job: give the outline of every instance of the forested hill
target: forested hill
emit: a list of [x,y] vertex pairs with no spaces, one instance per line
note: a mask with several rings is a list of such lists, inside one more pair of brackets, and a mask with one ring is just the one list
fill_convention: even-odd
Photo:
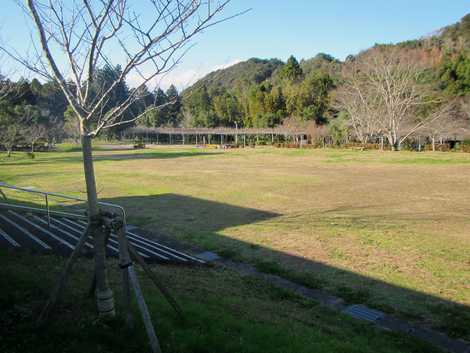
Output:
[[298,61],[293,55],[286,63],[276,59],[265,60],[253,58],[224,69],[210,73],[183,92],[182,124],[188,126],[252,126],[257,127],[272,126],[283,123],[287,119],[299,121],[315,121],[323,124],[338,114],[333,103],[336,88],[341,84],[341,68],[350,62],[384,48],[393,50],[394,55],[411,58],[427,70],[429,79],[436,90],[448,95],[464,95],[470,92],[470,13],[459,22],[439,30],[432,35],[395,44],[376,44],[369,49],[348,58],[343,62],[327,54],[319,54],[310,59]]
[[193,89],[204,84],[208,87],[227,89],[233,89],[238,87],[249,86],[253,84],[259,84],[272,76],[274,72],[283,66],[285,64],[280,60],[276,59],[266,60],[254,58],[235,64],[227,68],[218,70],[210,73],[193,85]]
[[[415,63],[419,70],[420,82],[413,82],[409,89],[426,88],[428,101],[451,102],[458,97],[470,111],[470,13],[457,23],[444,28],[426,37],[395,44],[377,44],[362,52],[341,61],[327,54],[318,54],[309,59],[298,60],[292,55],[286,62],[276,59],[269,60],[253,58],[224,69],[212,72],[181,93],[172,85],[166,92],[160,89],[150,92],[145,86],[139,94],[146,98],[134,104],[123,116],[123,120],[138,115],[154,104],[161,109],[149,109],[137,122],[119,128],[123,129],[135,124],[147,127],[219,127],[271,127],[283,124],[291,126],[308,125],[315,128],[319,125],[328,125],[328,134],[334,135],[341,131],[351,133],[352,116],[361,117],[361,110],[378,111],[383,107],[376,106],[368,107],[355,101],[341,103],[338,98],[347,91],[348,71],[366,92],[366,96],[371,96],[369,91],[378,83],[369,82],[363,74],[368,69],[367,62],[384,56],[395,64],[401,61]],[[77,127],[68,116],[74,115],[57,83],[21,79],[15,82],[0,75],[0,91],[11,92],[0,100],[0,140],[6,141],[5,132],[12,132],[10,140],[18,144],[18,135],[30,137],[29,128],[33,131],[47,130],[48,140],[53,141],[65,136],[78,137]],[[98,96],[112,84],[113,80],[122,74],[121,66],[105,66],[97,70],[90,91],[90,97]],[[112,99],[103,104],[103,113],[126,100],[136,90],[124,82],[114,87]],[[437,107],[428,104],[428,111],[410,110],[408,120],[422,114],[429,116]],[[120,135],[118,127],[105,131],[109,137]],[[375,136],[380,132],[368,131],[366,136]],[[353,70],[363,63],[362,70]],[[392,64],[399,72],[400,68]],[[406,121],[409,125],[415,121]]]
[[453,25],[446,27],[441,30],[439,35],[434,37],[447,49],[457,52],[463,49],[470,50],[470,13],[463,17],[461,21]]
[[285,63],[277,59],[264,60],[253,58],[224,69],[212,72],[181,93],[183,101],[184,126],[233,126],[262,127],[279,125],[288,116],[295,115],[304,120],[312,119],[320,121],[324,119],[324,115],[328,106],[328,93],[334,86],[334,79],[339,73],[341,62],[326,54],[320,54],[313,58],[299,62],[293,56]]

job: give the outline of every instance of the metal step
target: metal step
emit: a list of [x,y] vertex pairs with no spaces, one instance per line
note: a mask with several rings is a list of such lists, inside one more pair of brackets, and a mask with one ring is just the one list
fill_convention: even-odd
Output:
[[[49,252],[53,251],[64,256],[69,256],[78,242],[79,238],[87,226],[86,222],[76,219],[58,216],[53,216],[48,219],[46,215],[38,213],[24,213],[17,210],[0,209],[0,247],[12,249],[26,248],[34,252]],[[203,264],[205,261],[150,239],[134,232],[127,232],[128,240],[136,249],[141,256],[148,262],[188,264]],[[112,234],[109,240],[107,248],[107,256],[118,257],[118,240],[116,235]],[[93,248],[93,240],[90,236],[85,243],[84,253],[91,255]]]

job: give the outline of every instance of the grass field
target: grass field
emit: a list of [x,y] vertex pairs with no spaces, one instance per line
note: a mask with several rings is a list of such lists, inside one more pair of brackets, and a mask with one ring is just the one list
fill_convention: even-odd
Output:
[[[131,223],[219,253],[223,255],[254,264],[261,270],[282,275],[312,287],[323,288],[353,303],[363,302],[387,312],[436,327],[456,337],[470,339],[470,177],[470,154],[321,150],[298,150],[263,148],[224,151],[189,148],[162,147],[140,150],[96,151],[96,172],[101,198],[121,204],[127,208]],[[0,154],[0,180],[10,183],[83,196],[84,187],[79,150],[64,145],[61,152],[41,153],[33,160],[19,153],[9,159]]]
[[[168,353],[309,353],[313,352],[324,353],[340,352],[357,353],[432,353],[437,351],[426,345],[409,338],[373,329],[368,325],[302,300],[288,293],[230,271],[217,269],[158,266],[154,269],[162,282],[167,285],[182,307],[185,315],[185,321],[180,321],[158,292],[145,277],[141,275],[142,285],[163,352]],[[97,322],[93,300],[85,296],[93,266],[90,260],[81,260],[75,270],[64,299],[46,326],[36,327],[34,322],[63,263],[63,259],[52,256],[34,256],[18,253],[6,253],[0,249],[0,329],[0,351],[4,353],[22,353],[27,352],[44,353],[57,352],[80,353],[105,353],[109,352],[132,353],[149,351],[144,329],[138,320],[133,330],[127,330],[121,317],[109,322]],[[109,264],[110,283],[115,290],[119,290],[120,276],[116,261]],[[116,299],[120,299],[120,293],[116,291]],[[138,319],[137,309],[133,312]]]

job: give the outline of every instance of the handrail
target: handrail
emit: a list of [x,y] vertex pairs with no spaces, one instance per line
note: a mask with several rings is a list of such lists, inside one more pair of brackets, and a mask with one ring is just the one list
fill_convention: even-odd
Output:
[[[49,197],[53,197],[76,201],[87,202],[87,200],[81,198],[52,192],[48,192],[39,190],[26,188],[8,184],[0,181],[0,193],[2,188],[20,191],[37,194],[43,195],[45,200],[46,206],[46,210],[48,219],[48,223],[50,226],[50,214],[56,212],[50,210],[49,201]],[[103,202],[99,201],[98,204],[100,205],[118,209],[122,215],[122,221],[126,227],[126,214],[125,210],[122,206],[115,204],[107,202]],[[34,210],[38,210],[37,208],[26,206],[21,206],[24,208]],[[61,212],[57,212],[62,214],[75,215],[71,213]]]

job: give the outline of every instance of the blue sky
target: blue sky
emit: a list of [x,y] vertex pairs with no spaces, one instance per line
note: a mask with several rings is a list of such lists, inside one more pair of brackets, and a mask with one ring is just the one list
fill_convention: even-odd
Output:
[[[470,0],[322,0],[233,0],[225,13],[229,15],[243,9],[252,8],[249,13],[209,29],[195,40],[195,45],[178,68],[161,81],[164,86],[174,81],[180,89],[209,71],[253,57],[285,59],[292,54],[299,58],[309,58],[320,52],[325,52],[343,60],[349,54],[354,54],[377,43],[388,43],[418,38],[457,21],[470,11]],[[12,0],[0,0],[2,4],[0,15],[0,27],[3,39],[9,44],[27,43],[22,30],[24,21],[23,16]],[[130,0],[139,4],[142,0]],[[7,30],[15,27],[15,31]]]

